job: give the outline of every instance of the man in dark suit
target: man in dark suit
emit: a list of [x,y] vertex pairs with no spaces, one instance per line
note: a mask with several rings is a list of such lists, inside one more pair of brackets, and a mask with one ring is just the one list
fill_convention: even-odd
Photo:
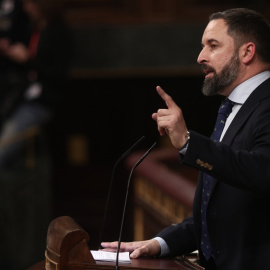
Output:
[[[230,270],[241,270],[270,269],[270,213],[269,209],[270,201],[270,74],[270,27],[264,18],[259,14],[253,11],[245,9],[232,9],[222,12],[216,13],[211,16],[202,38],[202,50],[198,58],[198,62],[205,73],[205,79],[203,87],[203,93],[208,96],[217,94],[222,95],[232,104],[231,112],[227,113],[227,119],[219,121],[211,139],[188,130],[181,110],[170,97],[161,88],[157,87],[158,92],[167,105],[167,109],[161,109],[153,114],[153,118],[157,123],[160,134],[169,136],[173,146],[179,150],[180,156],[182,162],[201,171],[194,200],[193,215],[180,223],[165,229],[154,239],[138,242],[122,243],[121,248],[130,251],[132,259],[144,255],[162,255],[175,256],[198,250],[200,257],[200,264],[207,269]],[[102,243],[103,248],[111,250],[116,247],[115,243]],[[217,141],[215,137],[221,123],[223,126]]]

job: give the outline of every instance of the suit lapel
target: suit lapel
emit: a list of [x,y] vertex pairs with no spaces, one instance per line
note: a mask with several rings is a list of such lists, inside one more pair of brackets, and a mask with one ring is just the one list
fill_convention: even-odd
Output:
[[[270,87],[270,78],[269,78],[256,88],[248,98],[239,111],[233,120],[225,134],[223,138],[222,142],[228,145],[230,145],[238,131],[244,124],[252,113],[260,104],[261,100],[262,100],[270,95],[269,91]],[[210,197],[217,183],[217,179],[213,179],[212,183],[211,184]]]
[[270,87],[270,78],[269,78],[255,89],[243,105],[233,120],[225,134],[223,138],[222,142],[229,145],[231,144],[233,139],[238,131],[244,124],[255,109],[260,105],[260,101],[270,95],[269,91],[268,91]]

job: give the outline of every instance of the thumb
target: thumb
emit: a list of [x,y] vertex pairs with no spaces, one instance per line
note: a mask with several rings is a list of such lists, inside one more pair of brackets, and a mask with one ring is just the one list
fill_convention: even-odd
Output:
[[[158,126],[158,130],[161,136],[164,136],[166,133],[165,129]],[[152,119],[156,121],[157,123],[157,113],[153,113],[152,115]]]
[[157,121],[157,113],[153,113],[152,115],[152,119],[156,121]]
[[133,251],[130,255],[131,256],[129,257],[134,259],[142,256],[143,255],[148,255],[145,253],[145,249],[142,247],[140,248],[138,248]]

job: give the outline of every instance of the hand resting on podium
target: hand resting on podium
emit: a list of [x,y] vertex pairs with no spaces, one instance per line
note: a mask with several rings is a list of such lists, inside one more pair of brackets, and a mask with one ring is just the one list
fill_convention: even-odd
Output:
[[[158,256],[160,253],[161,249],[160,245],[158,241],[154,239],[150,239],[152,240],[139,241],[129,242],[125,242],[121,243],[120,248],[120,252],[130,252],[130,258],[137,258],[143,256]],[[117,252],[118,244],[117,240],[114,242],[102,242],[101,245],[104,249],[101,251]]]

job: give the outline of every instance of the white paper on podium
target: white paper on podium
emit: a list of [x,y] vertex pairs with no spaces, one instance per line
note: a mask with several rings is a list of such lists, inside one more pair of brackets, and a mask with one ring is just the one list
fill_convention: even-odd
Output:
[[[98,251],[91,250],[92,255],[94,259],[94,260],[101,261],[116,261],[116,256],[118,254],[114,252]],[[125,263],[131,263],[130,257],[129,256],[129,252],[121,252],[119,253],[118,262]]]

